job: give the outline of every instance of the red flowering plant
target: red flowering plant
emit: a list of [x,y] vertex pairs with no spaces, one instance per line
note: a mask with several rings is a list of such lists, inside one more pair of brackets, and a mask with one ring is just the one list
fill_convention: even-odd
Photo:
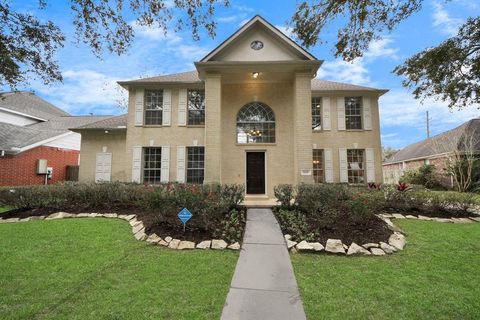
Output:
[[399,182],[396,187],[397,191],[404,192],[411,190],[411,185],[410,187],[407,183],[403,182]]

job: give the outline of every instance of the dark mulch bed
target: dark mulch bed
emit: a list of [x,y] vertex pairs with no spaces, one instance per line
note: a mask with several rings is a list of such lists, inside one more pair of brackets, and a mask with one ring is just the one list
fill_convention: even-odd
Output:
[[146,233],[149,234],[155,233],[161,237],[170,236],[175,239],[199,242],[205,240],[209,240],[213,239],[213,235],[211,231],[198,227],[198,220],[193,216],[187,223],[185,233],[184,233],[182,224],[175,214],[166,217],[162,217],[161,222],[156,212],[133,207],[124,207],[108,208],[102,207],[85,209],[81,207],[73,207],[66,210],[62,210],[43,208],[39,209],[13,210],[2,213],[0,215],[3,219],[12,218],[18,218],[22,219],[32,216],[46,216],[56,212],[63,211],[74,214],[89,212],[104,213],[113,213],[129,215],[133,214],[137,215],[137,219],[142,221],[145,226]]
[[383,242],[388,242],[389,237],[393,232],[389,229],[384,221],[379,218],[375,217],[362,224],[355,223],[344,216],[343,218],[337,219],[334,224],[327,227],[319,228],[319,237],[317,240],[324,245],[328,239],[340,239],[345,244],[349,245],[353,242],[359,245],[372,242],[376,243]]

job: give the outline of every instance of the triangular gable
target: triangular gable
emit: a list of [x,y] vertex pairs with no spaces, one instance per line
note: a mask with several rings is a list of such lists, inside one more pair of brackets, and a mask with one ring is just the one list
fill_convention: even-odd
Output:
[[[314,56],[300,46],[263,18],[257,15],[245,24],[231,36],[201,60],[201,62],[216,61],[276,61],[299,60],[317,60]],[[264,47],[259,50],[252,49],[251,45],[253,41],[261,41]]]

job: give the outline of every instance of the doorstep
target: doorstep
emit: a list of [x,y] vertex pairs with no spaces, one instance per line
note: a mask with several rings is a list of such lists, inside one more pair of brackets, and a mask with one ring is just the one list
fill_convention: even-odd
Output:
[[247,195],[244,199],[244,200],[240,205],[245,207],[248,208],[270,208],[278,205],[277,200],[276,198],[269,198],[269,197],[265,195],[255,196],[251,196]]

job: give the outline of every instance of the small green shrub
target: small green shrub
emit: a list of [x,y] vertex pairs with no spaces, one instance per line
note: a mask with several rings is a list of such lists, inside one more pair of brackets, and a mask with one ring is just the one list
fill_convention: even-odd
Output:
[[401,182],[412,184],[425,186],[426,188],[433,189],[441,189],[443,188],[440,181],[438,174],[434,165],[428,165],[426,164],[418,168],[409,170],[406,171],[401,179]]
[[291,207],[293,199],[294,199],[294,188],[292,185],[288,184],[281,184],[279,185],[274,187],[274,194],[277,199],[282,207],[288,208]]
[[240,211],[233,209],[222,219],[218,227],[215,228],[213,235],[216,238],[222,239],[230,243],[238,242],[242,240],[244,228],[246,221],[246,216],[244,211]]
[[319,235],[314,231],[312,231],[311,225],[307,221],[306,214],[296,209],[290,210],[281,208],[276,211],[276,216],[278,220],[283,232],[292,236],[292,239],[300,241],[303,240],[309,241],[313,241]]

